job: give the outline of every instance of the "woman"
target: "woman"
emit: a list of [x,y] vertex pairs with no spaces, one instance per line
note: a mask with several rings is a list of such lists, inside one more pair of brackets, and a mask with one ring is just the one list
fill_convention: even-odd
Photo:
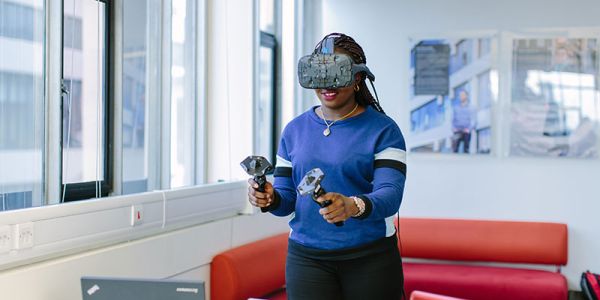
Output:
[[[401,299],[403,291],[403,274],[394,225],[394,217],[400,206],[404,187],[406,167],[404,138],[396,123],[386,115],[366,87],[364,72],[357,74],[352,86],[334,89],[315,89],[316,94],[321,103],[291,121],[284,129],[278,150],[274,184],[267,183],[263,193],[256,191],[257,184],[250,178],[248,191],[250,203],[258,207],[267,207],[272,214],[279,216],[294,214],[289,223],[291,228],[286,267],[286,286],[289,299]],[[328,193],[318,198],[319,202],[332,201],[332,205],[322,208],[311,200],[310,196],[301,196],[296,189],[305,173],[314,168],[319,168],[326,174],[321,184]],[[322,52],[324,41],[333,39],[335,53],[349,55],[355,64],[367,63],[362,49],[352,38],[344,34],[332,33],[324,38],[316,47],[314,53]],[[344,226],[333,226],[342,221]]]

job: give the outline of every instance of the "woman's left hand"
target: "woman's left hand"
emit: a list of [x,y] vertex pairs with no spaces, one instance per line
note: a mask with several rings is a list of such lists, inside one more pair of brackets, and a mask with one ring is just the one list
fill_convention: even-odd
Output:
[[329,192],[316,199],[318,202],[322,203],[325,201],[330,200],[333,202],[328,206],[320,209],[319,212],[328,223],[334,223],[347,220],[349,218],[358,213],[359,209],[356,205],[353,199],[338,193],[333,193]]

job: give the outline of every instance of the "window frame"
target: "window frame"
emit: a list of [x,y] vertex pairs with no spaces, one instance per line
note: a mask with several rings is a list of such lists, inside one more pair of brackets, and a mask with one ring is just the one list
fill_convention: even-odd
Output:
[[[59,202],[68,202],[88,199],[92,199],[98,196],[103,197],[109,196],[113,188],[113,152],[114,120],[112,107],[113,95],[110,91],[111,85],[111,81],[114,77],[114,71],[111,67],[114,61],[114,58],[111,40],[112,30],[112,0],[94,0],[105,4],[105,11],[104,22],[105,27],[103,40],[105,45],[104,50],[106,54],[104,64],[105,71],[103,75],[105,84],[103,89],[104,101],[103,108],[105,113],[103,117],[104,139],[104,144],[102,148],[104,152],[104,161],[102,165],[104,169],[103,175],[103,180],[72,183],[63,183],[63,127],[61,125],[59,138],[60,152],[59,177],[61,197]],[[64,2],[67,0],[62,0],[62,4],[63,10],[61,14],[61,45],[60,58],[61,64],[60,71],[61,89],[64,88],[64,51],[65,43],[64,39],[65,29]],[[64,95],[60,96],[60,121],[62,125],[63,119],[63,111]],[[96,193],[99,186],[101,193]]]
[[273,79],[271,89],[270,89],[272,97],[271,108],[271,128],[270,132],[271,150],[272,155],[269,159],[275,165],[278,146],[278,138],[279,126],[278,113],[279,107],[277,99],[277,86],[278,76],[277,72],[278,68],[278,44],[275,35],[264,31],[260,31],[259,45],[259,49],[263,47],[268,48],[272,53],[272,64],[271,71]]

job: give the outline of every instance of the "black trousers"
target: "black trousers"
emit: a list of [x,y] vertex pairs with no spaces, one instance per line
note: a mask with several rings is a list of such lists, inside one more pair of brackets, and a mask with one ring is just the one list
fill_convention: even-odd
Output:
[[332,261],[320,260],[288,252],[286,267],[286,287],[288,299],[293,300],[359,300],[372,299],[383,300],[392,299],[397,300],[402,298],[403,286],[403,277],[402,262],[398,249],[394,248],[381,253],[373,254],[363,257],[348,260]]
[[461,141],[463,144],[463,153],[469,153],[470,146],[471,132],[466,133],[468,132],[458,131],[460,132],[455,132],[452,138],[452,146],[454,154],[459,152],[459,148]]

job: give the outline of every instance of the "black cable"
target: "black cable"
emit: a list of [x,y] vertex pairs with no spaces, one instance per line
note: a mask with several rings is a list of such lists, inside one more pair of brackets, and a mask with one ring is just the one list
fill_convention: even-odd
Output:
[[371,103],[377,111],[378,111],[385,114],[385,113],[379,102],[377,93],[374,85],[372,80],[370,78],[369,81],[374,92],[375,96],[375,101]]
[[396,233],[398,241],[399,249],[399,253],[401,262],[402,278],[402,285],[401,290],[402,288],[402,300],[406,300],[405,284],[404,271],[402,263],[402,243],[400,237],[400,222],[399,211],[397,214],[397,224]]

